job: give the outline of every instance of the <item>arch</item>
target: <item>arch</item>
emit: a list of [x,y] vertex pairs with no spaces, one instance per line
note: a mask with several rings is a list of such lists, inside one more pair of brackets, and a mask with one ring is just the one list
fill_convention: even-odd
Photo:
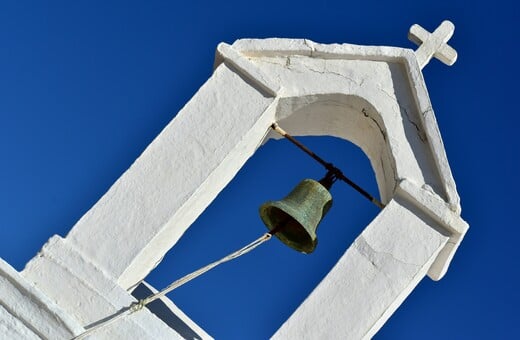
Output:
[[[371,160],[385,207],[372,223],[366,228],[323,281],[274,337],[298,338],[316,314],[321,314],[323,326],[339,335],[350,334],[355,338],[373,335],[427,272],[434,280],[442,277],[468,226],[461,218],[458,197],[420,70],[412,51],[405,49],[348,45],[320,45],[304,40],[267,39],[239,41],[232,45],[219,45],[216,70],[211,77],[127,171],[74,227],[65,239],[56,237],[25,267],[24,276],[38,285],[46,294],[87,324],[99,320],[99,314],[127,306],[129,296],[113,304],[109,297],[114,286],[130,289],[144,278],[264,141],[269,138],[269,126],[278,119],[293,134],[328,134],[349,140],[359,145]],[[77,283],[82,301],[70,301],[62,296],[59,286],[41,278],[41,273],[55,273]],[[86,273],[70,264],[71,258],[98,275],[94,283]],[[88,305],[94,298],[100,301],[95,309],[77,310],[76,305]],[[354,328],[342,320],[346,315],[356,321]]]
[[[258,337],[269,338],[293,312],[326,275],[361,231],[380,211],[346,185],[338,183],[331,190],[334,202],[332,208],[318,228],[318,245],[316,251],[309,255],[298,254],[275,238],[246,256],[216,269],[208,277],[202,276],[169,295],[176,305],[215,338],[243,338],[247,329]],[[263,225],[258,214],[258,207],[266,201],[282,199],[301,179],[308,178],[318,179],[325,173],[321,167],[287,140],[268,139],[246,163],[235,177],[190,227],[160,263],[145,280],[157,288],[164,287],[172,281],[220,257],[255,238],[267,230]],[[377,187],[368,158],[356,145],[336,137],[315,136],[298,138],[307,146],[325,158],[331,160],[366,189],[375,194]],[[243,331],[235,330],[224,333],[214,333],[211,327],[220,319],[211,318],[212,313],[223,313],[227,320],[221,320],[229,327],[234,328],[235,315],[242,313],[240,327]],[[257,302],[273,312],[263,315],[254,312]],[[357,161],[354,169],[348,167],[351,153]],[[195,313],[193,305],[204,306],[204,312]],[[277,325],[266,329],[264,321]],[[330,148],[339,149],[342,153],[332,154]],[[208,250],[206,245],[218,242]],[[362,162],[361,172],[358,161]]]
[[279,124],[293,135],[298,136],[314,135],[319,136],[331,136],[346,140],[361,148],[361,149],[369,159],[375,174],[380,196],[383,202],[388,202],[393,195],[396,185],[395,162],[390,152],[386,139],[385,126],[375,108],[367,100],[355,95],[336,93],[334,94],[324,94],[285,98],[280,99],[279,107],[276,117]]
[[[265,139],[271,124],[276,120],[291,122],[304,133],[323,127],[322,134],[338,135],[362,146],[371,161],[376,174],[383,202],[389,202],[399,184],[406,180],[418,187],[426,185],[439,202],[450,192],[444,184],[451,181],[438,175],[435,157],[439,158],[439,154],[430,152],[430,144],[438,140],[426,129],[420,131],[420,110],[425,104],[416,105],[421,97],[414,96],[407,75],[409,71],[392,56],[386,60],[380,56],[374,60],[332,57],[319,58],[295,52],[291,56],[262,55],[250,58],[234,49],[219,45],[224,63],[218,64],[213,75],[100,201],[80,220],[67,237],[79,250],[107,272],[114,276],[123,287],[131,287],[141,281],[205,208],[227,184]],[[374,136],[376,140],[365,139],[347,124],[338,130],[334,121],[310,119],[324,114],[336,119],[346,119],[365,128],[358,130]],[[117,239],[128,234],[128,246],[114,252],[113,245],[105,239]],[[304,111],[311,109],[316,112],[317,116]],[[92,240],[98,234],[103,240]],[[378,137],[375,125],[381,133]]]

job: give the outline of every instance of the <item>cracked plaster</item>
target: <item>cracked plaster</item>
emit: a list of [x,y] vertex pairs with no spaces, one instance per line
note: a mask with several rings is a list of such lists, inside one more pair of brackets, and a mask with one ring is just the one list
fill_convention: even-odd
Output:
[[[59,302],[65,316],[84,326],[135,301],[127,291],[141,281],[262,143],[272,137],[268,128],[276,119],[292,135],[330,135],[349,140],[361,147],[370,159],[375,172],[382,200],[387,205],[345,253],[331,271],[273,337],[276,338],[369,338],[377,331],[425,275],[438,279],[444,274],[468,226],[460,217],[460,204],[420,70],[413,51],[399,48],[332,44],[324,45],[307,40],[289,39],[266,39],[262,40],[240,40],[231,45],[218,45],[214,74],[108,192],[77,224],[66,238],[54,237],[15,279],[38,288],[46,299]],[[124,319],[119,328],[110,327],[98,336],[109,339],[124,333],[144,338],[171,338],[179,335],[147,311],[136,314],[135,319]],[[424,132],[424,140],[417,133],[420,126]],[[126,247],[115,247],[113,242],[124,243]],[[66,289],[58,282],[69,282]],[[75,302],[74,295],[83,297]]]

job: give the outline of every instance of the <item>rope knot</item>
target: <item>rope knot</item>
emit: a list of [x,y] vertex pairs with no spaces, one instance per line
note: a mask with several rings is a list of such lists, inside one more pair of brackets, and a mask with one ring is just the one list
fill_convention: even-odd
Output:
[[142,299],[137,302],[133,303],[130,308],[132,312],[136,312],[144,308],[145,304],[146,306],[145,299]]

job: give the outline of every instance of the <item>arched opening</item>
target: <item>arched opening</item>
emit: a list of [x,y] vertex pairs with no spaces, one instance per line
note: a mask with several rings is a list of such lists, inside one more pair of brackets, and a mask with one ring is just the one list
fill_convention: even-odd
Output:
[[378,189],[383,202],[388,202],[393,195],[396,183],[395,165],[388,148],[386,128],[380,115],[374,107],[366,100],[358,96],[335,93],[331,94],[325,94],[291,97],[281,99],[277,116],[278,121],[295,136],[334,136],[351,142],[360,148],[368,157],[377,181]]
[[[307,255],[295,252],[274,238],[251,253],[237,260],[219,267],[169,294],[173,302],[208,333],[216,338],[232,339],[236,338],[263,339],[270,337],[293,312],[331,269],[355,238],[378,213],[378,209],[344,183],[337,182],[331,190],[334,202],[331,210],[318,229],[318,246],[314,253]],[[258,215],[258,207],[267,200],[281,199],[303,178],[320,179],[325,173],[324,168],[286,140],[268,141],[248,161],[231,182],[199,217],[159,265],[145,280],[160,290],[172,281],[237,249],[263,234],[266,230]],[[369,160],[358,147],[341,139],[332,137],[299,137],[301,141],[325,159],[333,163],[368,191],[377,196],[377,186]]]

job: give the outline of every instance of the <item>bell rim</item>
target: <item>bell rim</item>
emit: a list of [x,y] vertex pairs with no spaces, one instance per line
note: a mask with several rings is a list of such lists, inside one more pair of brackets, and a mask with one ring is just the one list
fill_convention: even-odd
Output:
[[[294,250],[308,254],[314,251],[318,241],[316,231],[321,221],[330,208],[333,200],[330,192],[323,184],[316,180],[307,178],[300,181],[290,193],[284,198],[280,200],[275,200],[267,201],[259,207],[260,216],[263,222],[270,231],[274,230],[280,222],[271,218],[281,213],[286,215],[299,224],[305,232],[301,242],[296,242],[289,237],[284,236],[282,231],[274,233],[280,241]],[[324,204],[321,216],[317,221],[313,221],[313,228],[307,228],[309,220],[305,216],[301,214],[302,210],[298,208],[299,204],[298,199],[295,201],[290,199],[298,189],[303,192],[312,192],[317,193]]]
[[[315,230],[308,230],[304,228],[302,222],[297,219],[293,217],[294,220],[299,223],[306,232],[306,236],[307,240],[305,240],[305,247],[298,247],[295,243],[290,241],[289,239],[282,236],[283,234],[278,233],[274,233],[274,237],[275,236],[283,243],[293,249],[300,252],[307,254],[313,252],[316,247],[318,241],[317,236]],[[260,216],[263,222],[267,228],[271,231],[277,227],[272,225],[267,217],[267,209],[277,209],[286,214],[290,216],[290,213],[286,210],[281,207],[288,208],[294,213],[296,213],[296,209],[293,209],[288,205],[278,201],[268,201],[263,204],[260,208]]]

